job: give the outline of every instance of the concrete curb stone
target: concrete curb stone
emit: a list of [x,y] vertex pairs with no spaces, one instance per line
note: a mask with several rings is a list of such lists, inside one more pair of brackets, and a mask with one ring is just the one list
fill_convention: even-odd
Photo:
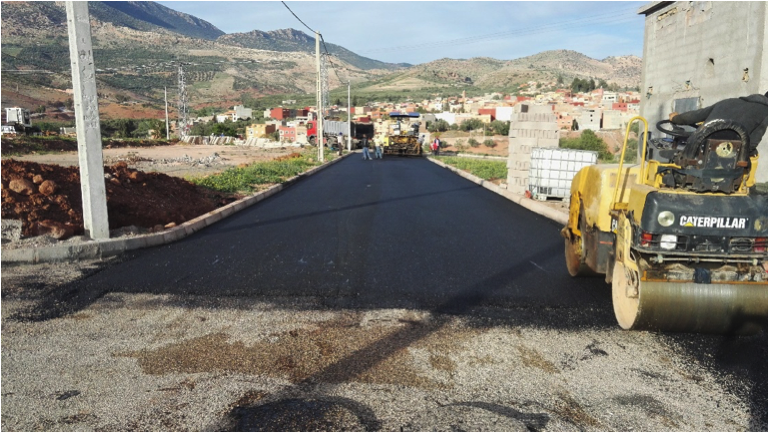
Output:
[[162,232],[121,239],[108,239],[95,241],[91,240],[75,244],[43,246],[45,247],[11,249],[2,251],[1,263],[30,263],[68,261],[91,259],[101,259],[122,254],[127,251],[175,242],[199,231],[204,228],[267,198],[303,178],[311,175],[336,163],[354,153],[349,153],[291,178],[284,182],[219,208]]

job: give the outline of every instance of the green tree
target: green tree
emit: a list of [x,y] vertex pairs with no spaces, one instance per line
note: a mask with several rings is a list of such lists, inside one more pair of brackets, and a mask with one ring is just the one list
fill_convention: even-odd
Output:
[[222,123],[217,123],[212,126],[211,131],[214,135],[221,135],[233,137],[237,135],[236,129],[233,123],[229,120]]
[[115,95],[116,102],[121,103],[121,104],[126,102],[131,99],[126,95],[121,93],[119,93]]
[[35,113],[37,113],[44,114],[46,111],[46,106],[44,105],[40,105],[35,109]]
[[474,138],[473,139],[472,137],[468,139],[468,145],[469,145],[474,148],[475,148],[479,147],[480,143]]
[[557,79],[557,84],[559,85],[563,85],[564,83],[564,77],[560,74],[558,74]]
[[157,139],[165,138],[165,121],[158,119],[143,119],[138,122],[135,129],[131,132],[132,136],[144,138],[149,136],[151,130],[154,132],[153,137]]
[[508,122],[497,120],[495,120],[490,123],[490,126],[493,131],[494,135],[508,136],[510,126],[510,122]]
[[123,138],[127,138],[131,137],[133,132],[136,128],[136,122],[132,119],[105,119],[100,121],[101,131],[102,136],[106,137]]
[[486,147],[491,148],[493,148],[497,146],[497,143],[492,139],[486,139],[483,143]]
[[584,130],[578,139],[568,139],[564,138],[559,141],[559,147],[573,149],[581,150],[598,151],[598,158],[603,161],[608,161],[613,159],[613,155],[608,150],[607,144],[591,130]]
[[627,147],[625,154],[624,163],[635,163],[637,159],[638,147],[638,140],[633,138],[628,138]]
[[472,118],[472,119],[465,120],[461,125],[461,129],[465,131],[470,131],[482,128],[484,124],[481,120],[476,118]]
[[444,132],[448,130],[449,130],[450,126],[446,120],[442,119],[437,119],[436,121],[432,122],[428,126],[428,131],[432,133],[439,132]]

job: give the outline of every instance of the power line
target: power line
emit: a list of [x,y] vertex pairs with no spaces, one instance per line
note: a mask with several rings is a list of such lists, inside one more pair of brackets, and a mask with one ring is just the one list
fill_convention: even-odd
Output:
[[317,33],[301,20],[288,6],[284,1],[281,1],[281,2],[298,21],[302,24],[309,30],[313,33]]

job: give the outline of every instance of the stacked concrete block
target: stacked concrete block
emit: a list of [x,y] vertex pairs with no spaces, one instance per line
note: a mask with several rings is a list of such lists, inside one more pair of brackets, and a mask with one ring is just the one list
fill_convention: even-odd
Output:
[[508,176],[507,180],[508,190],[514,193],[522,195],[529,189],[529,173],[532,149],[537,148],[557,148],[559,144],[560,133],[557,122],[557,117],[550,106],[538,106],[526,104],[520,104],[513,107],[509,135]]

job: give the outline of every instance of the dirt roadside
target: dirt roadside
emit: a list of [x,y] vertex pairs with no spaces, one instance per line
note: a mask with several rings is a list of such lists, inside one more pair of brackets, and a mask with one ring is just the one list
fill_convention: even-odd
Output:
[[[296,147],[267,149],[248,146],[175,145],[103,148],[108,209],[110,220],[111,237],[136,235],[160,230],[182,223],[240,198],[237,194],[222,194],[193,185],[188,180],[222,172],[230,168],[278,158],[295,152]],[[3,157],[2,189],[3,249],[25,247],[31,243],[37,246],[52,244],[63,241],[76,241],[83,233],[82,205],[77,151],[46,150],[19,156]],[[3,140],[3,149],[12,149],[14,142]],[[20,221],[21,227],[16,226],[12,221]]]
[[[176,145],[149,147],[128,147],[103,149],[105,165],[111,165],[121,162],[126,162],[129,168],[141,171],[162,173],[181,178],[194,177],[200,177],[224,171],[228,168],[250,163],[269,160],[292,153],[296,148],[282,148],[268,149],[249,146],[235,146],[193,145],[177,144]],[[35,162],[41,164],[54,164],[64,166],[78,166],[78,152],[52,152],[43,154],[37,153],[12,158],[21,161]]]

